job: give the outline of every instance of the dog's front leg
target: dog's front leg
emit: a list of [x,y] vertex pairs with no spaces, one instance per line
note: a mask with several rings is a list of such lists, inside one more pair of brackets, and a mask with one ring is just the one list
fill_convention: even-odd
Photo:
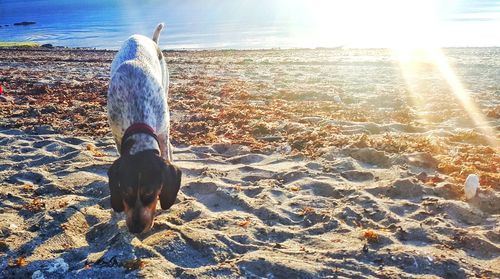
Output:
[[158,134],[159,144],[160,144],[161,156],[164,160],[166,160],[170,162],[173,162],[173,149],[168,136],[164,134]]

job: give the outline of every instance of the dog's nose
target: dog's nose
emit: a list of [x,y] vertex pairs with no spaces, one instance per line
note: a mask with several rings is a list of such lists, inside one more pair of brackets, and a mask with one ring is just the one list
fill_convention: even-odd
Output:
[[128,226],[129,232],[135,234],[139,234],[148,231],[150,227],[146,225],[131,225],[133,226]]
[[127,225],[128,228],[130,233],[139,234],[148,231],[151,227],[152,226],[147,223],[149,222],[145,222],[140,219],[138,220],[136,220],[129,223]]
[[137,234],[142,233],[143,229],[144,228],[140,228],[139,226],[129,226],[128,228],[130,233]]

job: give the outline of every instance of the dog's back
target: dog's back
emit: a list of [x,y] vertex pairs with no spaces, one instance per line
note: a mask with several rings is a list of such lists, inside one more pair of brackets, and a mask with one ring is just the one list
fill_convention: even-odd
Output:
[[[114,59],[111,66],[111,78],[115,75],[121,65],[128,61],[135,61],[140,63],[154,71],[155,73],[160,74],[162,70],[161,67],[161,62],[158,53],[157,49],[158,47],[156,43],[149,38],[141,35],[133,35],[126,40]],[[162,85],[162,76],[158,76],[158,80]]]
[[136,122],[148,124],[161,134],[165,128],[166,124],[169,120],[166,100],[168,88],[168,73],[164,58],[158,46],[157,41],[163,25],[161,23],[155,30],[153,37],[154,40],[141,35],[134,35],[127,39],[113,60],[111,67],[111,75],[110,86],[108,92],[108,116],[112,132],[118,145],[120,145],[124,130],[132,124]]

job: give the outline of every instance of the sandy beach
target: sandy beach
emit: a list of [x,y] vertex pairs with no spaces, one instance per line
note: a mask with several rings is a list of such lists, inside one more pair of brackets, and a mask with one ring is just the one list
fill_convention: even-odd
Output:
[[[0,83],[4,90],[0,98],[0,277],[11,278],[347,278],[500,278],[500,150],[498,146],[500,126],[499,48],[449,49],[444,51],[465,88],[470,91],[476,108],[472,117],[443,78],[437,66],[428,60],[412,61],[410,74],[389,51],[381,49],[348,49],[221,51],[164,51],[170,71],[170,101],[174,158],[184,175],[177,203],[169,210],[159,210],[152,231],[139,235],[128,234],[123,215],[114,213],[110,207],[106,170],[118,156],[106,121],[106,94],[113,51],[58,48],[0,49]],[[466,200],[462,187],[468,174],[478,174],[481,185],[474,199]],[[484,121],[478,125],[475,114],[482,116]]]

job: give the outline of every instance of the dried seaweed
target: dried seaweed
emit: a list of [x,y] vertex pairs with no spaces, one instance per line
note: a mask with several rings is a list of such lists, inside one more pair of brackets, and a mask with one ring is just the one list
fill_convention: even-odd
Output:
[[[247,145],[255,151],[270,151],[281,150],[314,158],[323,155],[328,148],[368,147],[389,153],[402,153],[425,152],[432,154],[438,161],[438,170],[449,177],[452,183],[463,183],[468,174],[473,173],[480,175],[482,186],[500,191],[500,152],[497,148],[489,147],[484,137],[474,132],[455,133],[442,137],[400,132],[386,133],[347,133],[343,121],[354,123],[375,123],[379,125],[397,123],[411,127],[423,127],[415,110],[402,100],[403,104],[390,110],[381,110],[376,106],[369,106],[351,102],[338,102],[317,92],[306,91],[306,87],[296,83],[292,86],[279,87],[274,85],[272,80],[260,80],[250,81],[239,77],[210,74],[205,75],[202,69],[177,69],[171,79],[178,81],[171,85],[169,92],[170,111],[182,117],[172,117],[171,132],[174,144],[205,145],[220,142]],[[46,72],[33,71],[25,67],[8,70],[0,70],[4,90],[0,104],[1,125],[5,127],[35,130],[42,125],[48,125],[58,133],[99,137],[109,135],[106,112],[107,77],[110,57],[96,53],[94,60],[80,62],[72,67],[81,67],[86,75],[76,75],[54,82],[39,82],[48,78],[57,79],[60,72],[50,70],[52,65],[62,58],[49,55],[46,61],[33,63],[45,63]],[[455,104],[445,103],[436,100],[435,107],[447,111],[431,121],[444,121],[452,117],[460,116],[460,110],[450,110],[446,107],[460,107]],[[487,117],[498,118],[498,106],[484,112]],[[106,155],[93,146],[87,146],[87,150],[97,157]],[[327,85],[340,94],[349,93],[334,85]],[[318,80],[315,89],[329,82]],[[184,53],[180,60],[190,59],[190,53]],[[228,65],[223,61],[216,66],[222,69]],[[172,67],[187,67],[181,63]],[[392,101],[398,103],[398,95]]]

